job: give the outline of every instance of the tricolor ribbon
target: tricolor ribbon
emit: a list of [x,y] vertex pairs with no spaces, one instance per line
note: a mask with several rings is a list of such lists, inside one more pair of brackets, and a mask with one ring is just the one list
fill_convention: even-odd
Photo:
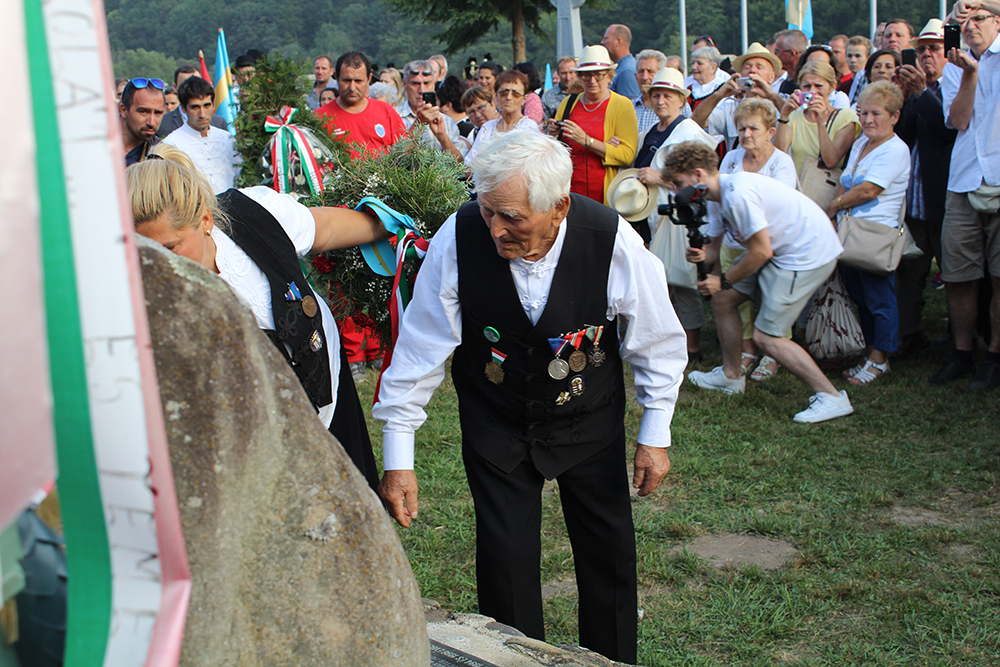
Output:
[[500,352],[494,348],[491,348],[493,358],[498,364],[502,364],[505,360],[507,355]]
[[576,349],[579,349],[580,345],[581,345],[586,333],[585,329],[573,333],[569,333],[564,335],[564,339]]
[[281,193],[288,193],[291,189],[293,176],[291,166],[294,160],[293,152],[297,156],[311,193],[315,195],[323,190],[321,171],[305,134],[300,127],[289,123],[298,109],[283,105],[277,117],[267,116],[264,125],[266,131],[276,133],[269,145],[271,152],[271,162],[274,175],[272,188]]
[[553,352],[556,357],[559,357],[561,353],[567,342],[562,336],[557,338],[549,338],[547,339]]

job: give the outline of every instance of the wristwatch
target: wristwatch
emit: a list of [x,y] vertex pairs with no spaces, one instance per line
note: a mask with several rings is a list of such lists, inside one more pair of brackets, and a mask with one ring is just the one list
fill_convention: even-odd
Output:
[[728,290],[732,288],[732,284],[727,278],[725,273],[722,273],[720,278],[721,286],[721,290]]

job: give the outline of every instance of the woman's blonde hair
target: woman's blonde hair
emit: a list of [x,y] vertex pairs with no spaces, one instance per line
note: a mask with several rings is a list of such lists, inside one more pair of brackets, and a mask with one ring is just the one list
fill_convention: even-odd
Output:
[[901,89],[893,83],[888,81],[877,81],[866,86],[858,98],[858,109],[867,102],[870,101],[882,107],[891,115],[899,111],[902,107],[904,103],[904,99]]
[[129,166],[126,173],[134,224],[138,227],[166,216],[173,229],[195,228],[201,223],[206,211],[211,213],[214,225],[226,232],[229,228],[228,219],[218,206],[217,200],[208,182],[194,167],[189,157],[179,149],[161,144],[154,149],[152,158]]
[[776,127],[776,123],[777,117],[775,107],[770,101],[754,98],[749,98],[741,102],[737,107],[734,113],[734,123],[738,124],[743,119],[753,116],[759,117],[768,129]]
[[838,80],[834,69],[828,62],[814,60],[806,63],[798,72],[797,78],[800,83],[804,75],[810,74],[818,77],[824,80],[830,85],[832,89],[836,89]]

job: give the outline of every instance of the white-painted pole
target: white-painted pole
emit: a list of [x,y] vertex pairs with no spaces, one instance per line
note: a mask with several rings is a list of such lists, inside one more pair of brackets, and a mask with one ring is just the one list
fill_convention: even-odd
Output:
[[680,0],[679,5],[680,36],[681,42],[681,55],[685,74],[688,70],[687,33],[686,26],[686,0]]
[[878,23],[877,14],[877,0],[870,0],[870,39],[874,40],[875,35]]
[[747,0],[740,0],[741,24],[741,53],[746,53],[748,48],[748,33]]

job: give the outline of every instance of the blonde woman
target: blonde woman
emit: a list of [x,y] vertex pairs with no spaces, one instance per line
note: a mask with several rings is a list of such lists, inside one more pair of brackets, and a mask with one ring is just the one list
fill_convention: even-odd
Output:
[[300,256],[371,242],[389,236],[374,216],[342,208],[305,208],[290,196],[262,186],[227,191],[216,197],[204,177],[195,170],[188,157],[180,150],[160,145],[154,154],[158,157],[131,166],[126,172],[136,232],[191,260],[223,279],[251,310],[257,322],[291,364],[324,425],[334,434],[373,489],[378,484],[378,475],[361,407],[332,315],[322,297],[313,294],[298,264]]

